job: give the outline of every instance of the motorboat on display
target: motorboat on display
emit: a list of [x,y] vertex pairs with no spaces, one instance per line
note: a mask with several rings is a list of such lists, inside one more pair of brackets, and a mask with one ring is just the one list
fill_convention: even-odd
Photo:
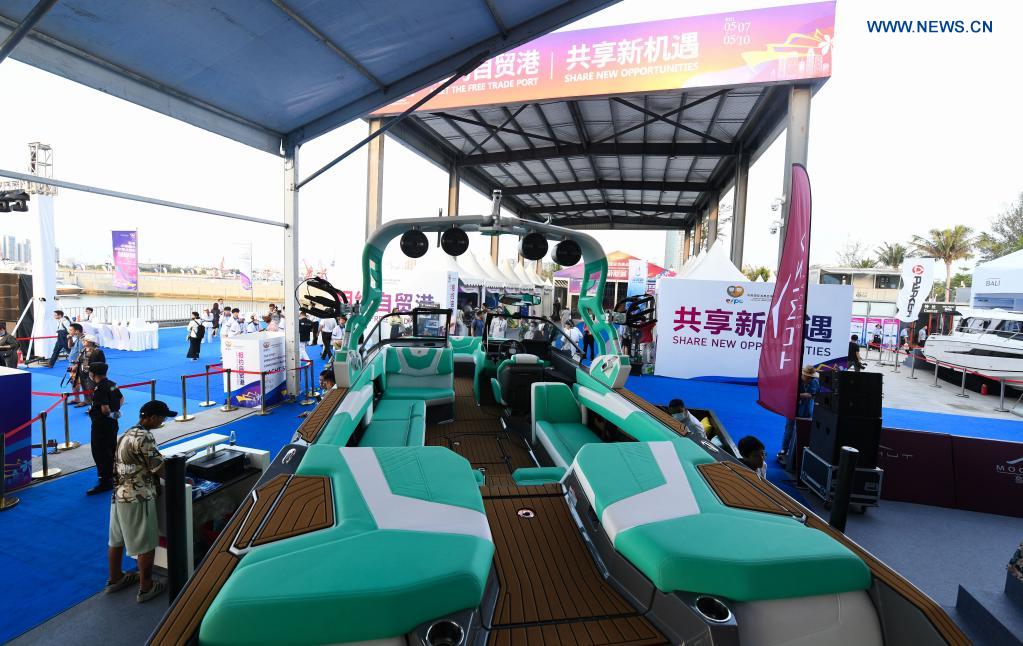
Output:
[[[457,227],[434,217],[387,222],[368,239],[363,256],[363,311],[348,321],[347,346],[334,357],[338,387],[327,392],[237,510],[150,638],[152,644],[526,644],[690,643],[709,644],[967,644],[968,640],[941,607],[869,553],[741,463],[729,448],[695,437],[665,412],[625,388],[629,362],[601,308],[607,272],[605,253],[595,239],[579,231],[499,215],[497,207],[491,215],[457,217]],[[553,240],[558,264],[585,263],[578,309],[595,336],[599,354],[588,367],[574,359],[579,349],[551,322],[513,312],[492,314],[482,337],[449,337],[448,310],[415,309],[409,335],[393,338],[370,323],[381,302],[383,249],[400,235],[405,253],[426,254],[429,232],[441,233],[444,250],[465,251],[464,232],[522,237],[523,256],[536,260]]]
[[956,328],[948,335],[932,335],[927,338],[923,350],[925,357],[931,360],[963,367],[990,377],[1011,379],[1023,376],[1023,312],[1016,312],[999,309],[973,309],[965,312]]
[[56,285],[56,292],[58,297],[68,298],[69,297],[76,297],[84,293],[84,289],[80,286],[75,284],[62,282],[58,282]]

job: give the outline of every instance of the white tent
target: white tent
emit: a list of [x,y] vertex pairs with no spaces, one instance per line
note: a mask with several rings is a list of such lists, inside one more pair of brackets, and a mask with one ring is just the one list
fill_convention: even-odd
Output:
[[475,258],[489,280],[488,288],[492,282],[494,286],[502,287],[506,287],[510,286],[508,280],[497,266],[489,255],[475,256]]
[[546,287],[548,281],[546,281],[535,272],[534,268],[533,263],[530,263],[524,267],[526,276],[538,287]]
[[987,309],[999,308],[1012,311],[1023,311],[1023,250],[1021,250],[978,265],[973,271],[971,298],[971,307]]
[[457,258],[457,263],[460,269],[459,278],[466,286],[475,287],[479,287],[484,286],[494,288],[499,288],[503,286],[503,282],[495,280],[485,271],[476,258],[472,251],[467,251]]
[[749,280],[733,264],[724,245],[719,243],[712,246],[708,251],[693,258],[681,268],[677,278],[703,280],[744,281]]
[[532,291],[533,287],[532,283],[521,278],[516,271],[516,262],[510,259],[506,259],[502,263],[500,268],[503,275],[507,277],[508,284],[518,289]]
[[522,284],[532,289],[536,289],[539,287],[527,273],[523,265],[517,262],[513,267],[515,274],[519,279]]

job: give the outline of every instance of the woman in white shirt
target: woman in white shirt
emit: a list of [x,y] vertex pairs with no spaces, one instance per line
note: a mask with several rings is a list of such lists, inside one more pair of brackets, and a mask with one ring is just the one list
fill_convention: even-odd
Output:
[[201,324],[204,329],[203,343],[208,343],[212,342],[212,338],[213,318],[210,309],[205,309],[201,317]]
[[187,325],[187,338],[189,342],[189,349],[185,357],[192,361],[198,361],[200,352],[201,334],[200,330],[203,329],[198,312],[192,312],[191,317]]

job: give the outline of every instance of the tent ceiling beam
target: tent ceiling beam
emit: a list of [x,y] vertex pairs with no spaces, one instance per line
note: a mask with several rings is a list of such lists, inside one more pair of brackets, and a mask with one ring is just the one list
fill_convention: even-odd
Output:
[[[657,121],[661,121],[678,129],[686,131],[719,144],[727,145],[727,142],[685,125],[678,121],[664,116],[628,101],[619,97],[611,97],[613,102],[623,105],[648,116]],[[720,107],[721,101],[718,104]]]
[[492,1],[493,0],[484,0],[484,2],[490,15],[498,29],[503,39],[504,38],[508,38],[508,29],[498,12]]
[[[520,129],[520,127],[515,117],[522,112],[521,108],[513,115],[507,106],[502,106],[502,111],[513,126]],[[556,180],[556,175],[546,160],[538,160],[548,175]],[[563,192],[563,196],[568,203],[574,205],[575,201],[569,196],[567,192]],[[535,149],[534,144],[528,139],[526,139],[527,146],[531,149]]]
[[[577,101],[569,101],[568,104],[569,111],[580,141],[587,149],[591,148],[588,134]],[[594,162],[592,154],[587,153],[586,158],[590,167],[593,177],[600,180],[601,176]],[[613,217],[610,209],[607,207],[607,216],[609,225],[613,228]],[[601,196],[604,203],[608,204],[608,198],[606,190],[600,189]],[[617,144],[611,147],[614,148],[614,154],[618,157]]]
[[477,110],[471,110],[472,114],[477,115],[475,119],[471,119],[466,117],[448,112],[437,112],[432,114],[444,117],[446,119],[480,127],[486,129],[496,136],[497,132],[503,132],[520,136],[527,139],[537,139],[563,145],[573,143],[560,140],[554,137],[550,137],[534,132],[529,132],[519,129],[509,128],[505,125],[495,126],[478,116]]
[[0,62],[1,64],[18,45],[32,30],[35,26],[57,2],[57,0],[39,0],[20,23],[10,33],[0,46]]
[[613,156],[617,155],[628,156],[727,156],[737,154],[737,146],[733,144],[725,144],[690,142],[672,144],[668,143],[651,143],[645,144],[632,142],[616,144],[593,144],[588,146],[581,144],[562,144],[555,147],[520,150],[501,153],[485,153],[466,156],[458,161],[458,166],[472,166],[491,165],[538,159],[546,159],[590,156]]
[[507,109],[505,109],[507,114],[504,122],[495,128],[490,128],[488,123],[489,134],[485,138],[478,142],[468,151],[464,154],[469,155],[482,148],[487,142],[496,137],[498,131],[506,126],[514,120],[514,117],[521,113],[525,108],[527,104],[524,104],[518,108],[514,114],[507,113]]
[[608,190],[628,190],[662,192],[673,192],[677,191],[702,192],[711,190],[715,188],[713,184],[705,182],[659,181],[624,180],[594,180],[590,181],[565,182],[551,184],[527,185],[502,189],[505,195],[512,195],[607,189]]
[[591,202],[591,203],[574,207],[552,205],[535,207],[526,207],[523,211],[523,215],[528,216],[550,213],[554,214],[561,213],[598,211],[604,210],[611,211],[625,211],[671,213],[696,213],[695,207],[684,205],[665,205],[634,203],[602,202]]
[[687,109],[717,98],[729,92],[729,89],[723,89],[696,100],[691,103],[683,105],[676,109],[659,116],[659,118],[652,118],[633,125],[620,132],[615,132],[608,136],[593,142],[598,144],[615,139],[634,130],[645,127],[657,121],[661,118],[666,118],[682,112]]

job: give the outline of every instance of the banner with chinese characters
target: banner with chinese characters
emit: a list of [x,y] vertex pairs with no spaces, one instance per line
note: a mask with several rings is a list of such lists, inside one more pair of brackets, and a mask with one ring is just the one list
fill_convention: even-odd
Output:
[[[657,337],[655,374],[669,377],[750,382],[756,381],[768,310],[774,290],[774,283],[750,282],[706,281],[683,279],[660,279],[657,299]],[[804,364],[845,366],[849,341],[853,290],[851,285],[810,285],[805,327]]]
[[[835,17],[835,2],[822,2],[551,33],[487,61],[470,74],[457,81],[419,109],[423,111],[568,98],[773,82],[830,77]],[[400,99],[373,114],[377,116],[401,113],[432,90],[436,84]]]
[[[381,299],[376,316],[380,316],[396,308],[400,311],[409,311],[417,307],[432,308],[452,308],[457,301],[457,288],[458,280],[456,272],[421,270],[417,271],[402,271],[384,275]],[[361,303],[362,299],[361,289],[343,289],[346,284],[352,284],[343,276],[332,276],[335,280],[330,281],[339,286],[350,304]]]
[[129,231],[112,231],[113,255],[114,274],[113,279],[113,285],[114,289],[126,291],[138,291],[138,259],[137,255],[138,231],[133,230]]
[[647,276],[648,270],[647,265],[647,261],[640,259],[630,259],[628,262],[628,273],[627,296],[644,295],[647,291]]

